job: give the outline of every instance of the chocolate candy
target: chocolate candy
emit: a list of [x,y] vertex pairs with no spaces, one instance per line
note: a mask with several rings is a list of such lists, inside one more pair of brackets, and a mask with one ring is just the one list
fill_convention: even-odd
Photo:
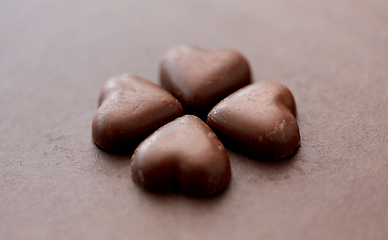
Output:
[[230,181],[231,175],[231,171],[229,159],[224,147],[217,137],[209,127],[197,117],[192,115],[186,115],[167,124],[159,129],[140,144],[133,154],[131,162],[132,178],[139,186],[149,191],[161,193],[174,192],[180,191],[184,194],[198,196],[209,195],[224,189]]
[[99,100],[99,107],[94,117],[92,125],[92,136],[95,143],[102,148],[109,151],[118,152],[128,152],[133,151],[140,142],[150,134],[161,126],[184,114],[181,104],[169,93],[155,84],[141,77],[129,74],[124,74],[114,77],[107,81],[101,92]]
[[275,160],[284,157],[293,153],[300,143],[300,137],[299,128],[296,119],[296,105],[292,93],[283,84],[267,81],[262,81],[247,86],[232,94],[214,107],[210,112],[207,119],[207,123],[224,143],[231,148],[239,152],[258,159],[267,160]]
[[212,51],[193,46],[188,46],[184,45],[171,49],[165,56],[161,63],[160,70],[160,78],[162,87],[174,95],[182,104],[186,113],[191,113],[201,117],[205,117],[211,108],[220,101],[227,96],[238,89],[250,83],[251,79],[251,75],[249,65],[247,61],[241,54],[236,51],[228,49],[221,49]]

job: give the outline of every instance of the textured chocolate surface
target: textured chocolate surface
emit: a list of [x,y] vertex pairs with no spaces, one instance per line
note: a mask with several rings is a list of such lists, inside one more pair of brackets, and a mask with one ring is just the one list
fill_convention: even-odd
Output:
[[279,83],[268,81],[261,81],[245,87],[230,95],[214,107],[210,112],[206,122],[215,132],[220,139],[231,148],[248,156],[266,161],[275,160],[285,157],[293,153],[300,143],[300,136],[298,124],[295,118],[296,114],[296,106],[294,98],[292,94],[287,87]]
[[132,151],[136,148],[138,144],[154,131],[165,124],[182,115],[183,111],[181,104],[172,95],[153,83],[145,79],[135,75],[129,74],[124,74],[112,78],[104,85],[99,98],[99,107],[93,119],[92,128],[92,136],[95,143],[103,149],[114,152],[123,152],[127,153]]
[[205,118],[209,110],[226,96],[251,82],[251,75],[248,62],[242,54],[234,50],[228,49],[222,49],[210,50],[195,46],[187,45],[182,45],[169,50],[161,62],[160,69],[160,80],[163,87],[170,92],[181,102],[184,107],[185,112],[192,113]]
[[[117,0],[108,1],[82,0],[31,1],[21,0],[1,0],[0,8],[0,239],[56,240],[67,239],[103,240],[110,239],[276,239],[299,240],[349,239],[353,240],[388,239],[388,211],[388,133],[388,70],[387,65],[388,47],[387,20],[388,2],[384,0],[355,1],[351,0],[241,0],[179,0],[151,1]],[[240,50],[249,60],[255,81],[270,79],[286,85],[294,95],[298,109],[297,118],[301,134],[301,146],[295,155],[281,162],[269,163],[254,160],[227,150],[231,162],[232,176],[230,184],[225,190],[211,198],[199,199],[176,195],[149,194],[136,186],[131,177],[130,156],[111,155],[97,147],[91,137],[91,121],[96,111],[97,98],[105,81],[116,74],[131,72],[157,83],[159,62],[167,50],[182,43],[190,43],[210,49],[228,47]]]
[[161,193],[176,192],[181,192],[188,195],[200,196],[213,194],[223,189],[229,184],[231,173],[229,158],[224,147],[217,137],[209,127],[197,117],[192,115],[185,115],[163,126],[141,143],[134,153],[131,160],[131,165],[132,177],[137,184],[148,191]]

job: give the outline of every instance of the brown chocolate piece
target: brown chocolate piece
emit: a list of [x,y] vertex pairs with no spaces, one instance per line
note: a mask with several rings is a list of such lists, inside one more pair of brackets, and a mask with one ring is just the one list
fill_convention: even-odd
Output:
[[229,49],[207,50],[199,47],[184,45],[172,49],[167,53],[161,63],[160,70],[161,86],[174,95],[182,104],[186,113],[191,113],[205,118],[211,108],[228,95],[251,82],[251,75],[249,65],[247,61],[242,54],[234,50]]
[[161,193],[174,192],[181,191],[183,194],[196,196],[209,195],[217,192],[223,189],[229,184],[231,176],[231,171],[229,159],[225,149],[217,137],[209,127],[197,117],[192,115],[186,115],[167,124],[159,129],[142,142],[135,151],[131,159],[132,178],[139,186],[149,191]]
[[141,77],[129,74],[124,74],[112,78],[105,84],[101,92],[99,100],[99,107],[94,117],[92,125],[92,136],[95,143],[102,148],[109,151],[118,152],[130,152],[134,150],[140,142],[150,134],[161,126],[178,117],[184,114],[181,104],[169,93],[155,84]]
[[247,86],[232,94],[214,107],[209,114],[207,119],[207,123],[214,131],[223,143],[235,150],[254,158],[271,161],[282,158],[293,153],[300,143],[300,137],[299,128],[296,119],[296,105],[292,94],[287,87],[279,83],[268,81],[261,81]]

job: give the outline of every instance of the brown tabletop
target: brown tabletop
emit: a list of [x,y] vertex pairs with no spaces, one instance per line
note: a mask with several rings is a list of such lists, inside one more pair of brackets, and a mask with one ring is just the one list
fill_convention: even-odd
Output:
[[[0,5],[0,239],[277,239],[388,239],[388,2],[384,0],[359,1],[347,0],[296,1],[231,0],[99,1],[85,0],[31,1],[1,0]],[[182,43],[189,43],[208,48],[230,47],[241,51],[250,61],[255,81],[274,80],[287,85],[295,96],[302,139],[301,146],[295,155],[281,162],[265,163],[228,151],[232,166],[232,180],[227,190],[213,197],[196,199],[179,195],[157,195],[144,192],[133,183],[130,172],[130,156],[117,156],[106,153],[95,146],[91,138],[91,121],[96,110],[99,91],[106,80],[112,76],[127,72],[139,75],[158,83],[158,63],[167,49]]]

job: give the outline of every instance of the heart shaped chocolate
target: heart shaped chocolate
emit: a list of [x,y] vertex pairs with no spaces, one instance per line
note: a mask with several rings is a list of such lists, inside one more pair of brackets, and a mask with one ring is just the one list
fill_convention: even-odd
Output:
[[181,102],[186,113],[191,113],[196,115],[205,117],[211,108],[220,101],[227,96],[238,89],[250,83],[251,79],[251,75],[249,65],[243,55],[236,51],[231,49],[207,50],[193,46],[184,45],[171,49],[165,56],[161,62],[160,71],[161,86],[171,93]]
[[213,130],[225,145],[239,152],[255,158],[269,161],[282,158],[293,153],[300,143],[300,137],[299,128],[296,119],[296,105],[292,94],[287,87],[279,83],[268,81],[261,81],[256,83],[249,85],[232,94],[215,106],[210,112],[207,119],[207,123]]
[[230,181],[231,175],[231,171],[229,159],[225,149],[217,137],[209,127],[197,117],[192,115],[186,115],[167,124],[159,129],[140,144],[133,154],[131,162],[132,178],[140,187],[152,192],[164,193],[180,191],[184,194],[196,196],[209,195],[224,189]]
[[95,143],[102,148],[109,151],[118,152],[129,152],[134,150],[138,144],[154,131],[163,125],[184,114],[181,104],[169,93],[155,84],[141,77],[129,74],[124,74],[112,78],[105,84],[101,92],[99,100],[99,107],[94,117],[92,125],[92,136]]

